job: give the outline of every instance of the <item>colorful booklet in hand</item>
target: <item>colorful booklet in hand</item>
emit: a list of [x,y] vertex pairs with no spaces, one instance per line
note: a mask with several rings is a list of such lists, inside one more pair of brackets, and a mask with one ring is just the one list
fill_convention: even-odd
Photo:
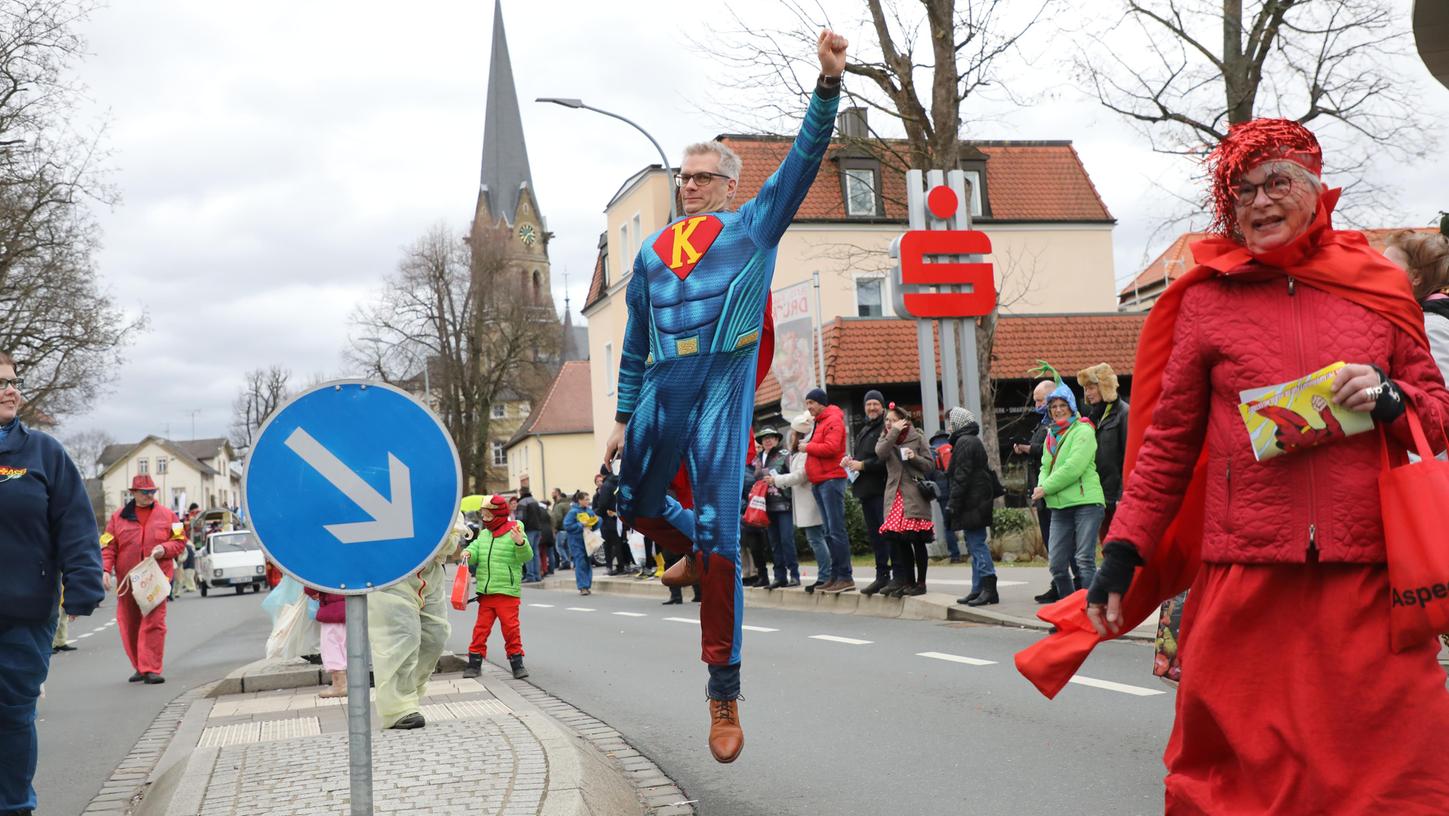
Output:
[[1240,392],[1240,412],[1246,425],[1256,458],[1261,461],[1309,447],[1313,447],[1371,430],[1374,424],[1369,414],[1350,411],[1332,402],[1332,383],[1337,374],[1346,364],[1340,361],[1301,378],[1285,383]]

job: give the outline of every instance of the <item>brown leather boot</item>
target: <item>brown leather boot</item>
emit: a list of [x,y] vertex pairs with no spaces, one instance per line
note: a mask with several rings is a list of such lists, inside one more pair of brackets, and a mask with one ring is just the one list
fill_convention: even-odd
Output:
[[744,739],[738,713],[737,700],[722,700],[708,699],[711,717],[711,725],[709,739],[709,748],[715,760],[720,763],[732,763],[742,751]]
[[665,587],[683,587],[697,583],[701,577],[701,571],[696,553],[691,552],[678,560],[664,572],[661,582]]

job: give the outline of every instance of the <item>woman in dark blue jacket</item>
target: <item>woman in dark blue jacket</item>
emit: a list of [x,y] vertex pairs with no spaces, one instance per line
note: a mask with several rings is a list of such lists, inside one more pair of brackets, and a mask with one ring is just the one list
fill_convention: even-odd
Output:
[[0,650],[0,748],[0,813],[29,812],[36,808],[36,796],[31,784],[37,764],[36,703],[48,671],[63,582],[64,612],[72,618],[91,614],[104,596],[97,531],[94,516],[78,469],[55,438],[28,428],[17,418],[22,399],[14,359],[0,351],[0,565]]

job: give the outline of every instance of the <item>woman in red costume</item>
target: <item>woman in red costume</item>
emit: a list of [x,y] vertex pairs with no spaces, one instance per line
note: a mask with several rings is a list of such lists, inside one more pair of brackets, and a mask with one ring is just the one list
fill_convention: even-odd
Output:
[[1333,230],[1330,217],[1340,192],[1322,188],[1320,147],[1310,131],[1287,120],[1257,120],[1234,127],[1209,158],[1217,235],[1192,246],[1198,266],[1171,286],[1153,307],[1139,345],[1124,494],[1106,540],[1104,562],[1091,587],[1041,612],[1059,631],[1016,656],[1018,668],[1048,696],[1056,695],[1095,645],[1147,620],[1162,601],[1191,586],[1179,644],[1183,669],[1175,721],[1166,752],[1166,812],[1174,814],[1358,813],[1437,814],[1449,813],[1449,754],[1441,745],[1449,726],[1449,698],[1434,639],[1399,654],[1390,650],[1390,604],[1377,480],[1383,463],[1378,432],[1340,438],[1257,462],[1238,409],[1239,391],[1293,380],[1339,360],[1349,363],[1333,382],[1333,402],[1351,411],[1368,413],[1386,431],[1397,458],[1409,439],[1404,405],[1411,404],[1429,428],[1449,427],[1449,395],[1430,355],[1421,317],[1402,272],[1374,252],[1360,233]]

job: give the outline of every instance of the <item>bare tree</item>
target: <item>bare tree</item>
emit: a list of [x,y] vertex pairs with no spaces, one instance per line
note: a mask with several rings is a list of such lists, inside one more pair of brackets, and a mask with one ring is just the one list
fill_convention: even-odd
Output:
[[70,67],[83,53],[78,28],[93,7],[90,3],[65,0],[0,0],[0,347],[13,353],[24,372],[28,401],[22,412],[28,416],[43,414],[53,418],[84,408],[112,377],[119,350],[130,334],[144,326],[145,318],[126,318],[101,286],[93,263],[100,233],[86,203],[111,204],[116,199],[104,182],[98,150],[99,136],[74,133],[76,89],[66,82]]
[[89,479],[98,477],[98,460],[105,447],[115,443],[115,438],[105,431],[97,428],[68,434],[62,440],[63,446],[81,471],[83,477]]
[[1293,119],[1314,129],[1324,145],[1326,168],[1346,181],[1345,204],[1349,217],[1375,212],[1375,220],[1383,218],[1383,188],[1368,175],[1373,158],[1383,153],[1398,159],[1424,156],[1435,144],[1431,132],[1412,97],[1413,85],[1390,69],[1390,59],[1405,52],[1408,27],[1384,0],[1149,0],[1122,0],[1123,15],[1106,23],[1107,29],[1082,38],[1075,69],[1085,85],[1103,105],[1139,127],[1156,151],[1201,157],[1225,137],[1230,126],[1264,116]]
[[244,383],[233,405],[233,419],[230,431],[230,441],[235,448],[250,448],[262,423],[290,397],[293,391],[291,384],[292,372],[280,366],[273,365],[266,369],[255,369],[247,372]]
[[425,365],[432,393],[426,395],[449,431],[459,452],[468,489],[483,489],[493,479],[490,423],[493,404],[510,393],[525,397],[539,393],[551,374],[559,343],[558,323],[550,308],[538,306],[510,262],[511,232],[506,226],[475,225],[473,233],[466,241],[445,225],[436,226],[405,250],[397,272],[389,278],[377,300],[358,309],[351,320],[357,330],[349,356],[356,367],[387,382],[417,385]]
[[[908,169],[955,169],[963,156],[962,110],[974,97],[998,91],[1009,96],[1012,90],[1002,81],[1005,68],[1052,5],[1054,0],[919,0],[919,11],[907,11],[899,0],[858,0],[850,5],[860,16],[858,21],[833,20],[821,2],[786,0],[779,5],[788,25],[770,30],[747,24],[736,14],[729,29],[717,33],[720,45],[702,44],[729,72],[723,83],[747,94],[754,115],[798,116],[799,100],[813,89],[799,77],[815,77],[813,62],[817,32],[826,26],[848,32],[861,28],[869,32],[865,42],[854,36],[846,72],[859,80],[844,85],[848,102],[878,112],[904,132],[904,139],[888,139],[873,121],[867,138],[854,145],[870,151],[880,160],[882,173],[903,173]],[[997,315],[996,311],[976,321],[983,439],[996,440],[996,422],[990,361]],[[998,445],[986,444],[993,466],[1000,466]]]

